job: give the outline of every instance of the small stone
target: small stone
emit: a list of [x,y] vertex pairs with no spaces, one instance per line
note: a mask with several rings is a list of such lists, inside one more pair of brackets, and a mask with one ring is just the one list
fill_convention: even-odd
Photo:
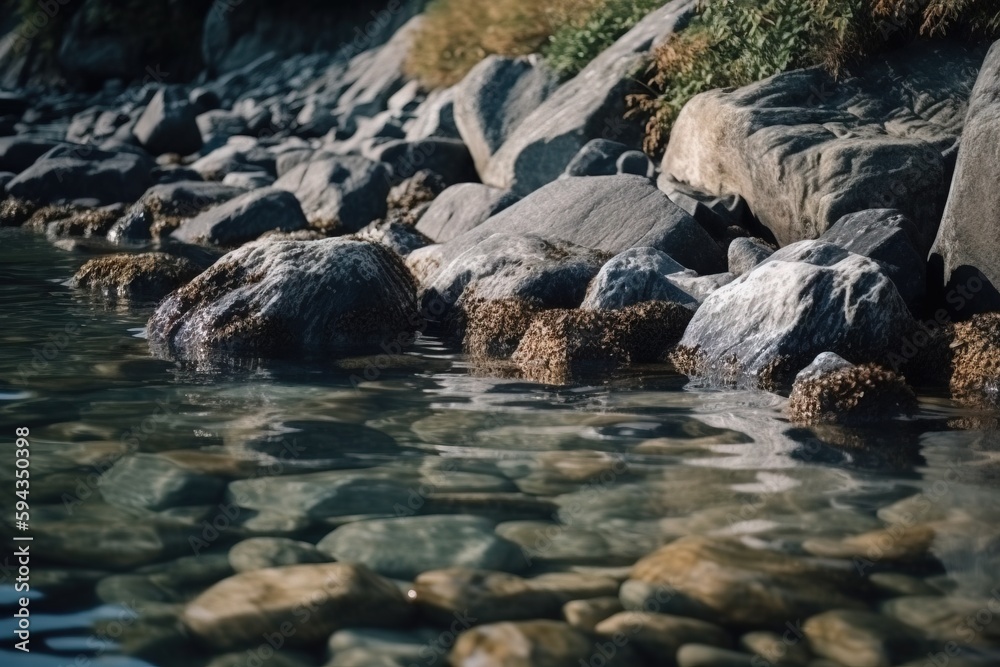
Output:
[[802,627],[814,653],[841,663],[859,667],[891,667],[923,653],[925,644],[922,634],[918,630],[887,616],[865,611],[832,610],[809,618]]
[[593,632],[597,625],[606,619],[624,610],[618,597],[601,597],[592,599],[572,600],[564,605],[562,611],[564,619],[573,627],[586,632]]
[[668,659],[676,655],[683,644],[698,643],[727,648],[731,642],[729,635],[722,628],[704,621],[665,614],[624,611],[606,619],[596,626],[596,634],[606,637],[624,636],[634,643],[637,650],[651,660],[665,657]]
[[749,653],[759,656],[776,667],[806,667],[812,657],[806,644],[799,635],[793,633],[784,635],[766,631],[755,631],[743,635],[740,639],[740,646]]
[[[449,657],[451,667],[568,667],[589,662],[594,655],[600,655],[598,644],[590,635],[573,628],[564,622],[549,620],[498,623],[475,627],[460,635]],[[633,649],[625,643],[613,647],[613,654],[609,657],[604,658],[606,667],[630,667],[638,663]]]
[[155,454],[138,453],[121,459],[100,477],[99,487],[102,495],[107,502],[118,505],[156,510],[161,510],[182,505],[208,505],[220,501],[226,482],[214,476],[202,474],[182,467]]
[[757,667],[754,663],[754,656],[744,653],[724,649],[712,646],[693,643],[682,646],[677,653],[676,660],[678,667]]
[[884,561],[895,562],[921,562],[929,557],[929,551],[935,539],[936,531],[926,523],[909,526],[892,526],[886,529],[873,531],[839,540],[825,539],[811,539],[803,542],[803,549],[816,556],[833,558],[862,559],[874,562]]
[[622,153],[616,160],[616,174],[630,174],[637,175],[652,179],[655,173],[655,167],[648,157],[640,151],[634,150],[630,150]]
[[231,548],[228,555],[229,562],[235,572],[244,572],[273,567],[328,562],[329,558],[310,543],[275,537],[259,537],[241,541]]

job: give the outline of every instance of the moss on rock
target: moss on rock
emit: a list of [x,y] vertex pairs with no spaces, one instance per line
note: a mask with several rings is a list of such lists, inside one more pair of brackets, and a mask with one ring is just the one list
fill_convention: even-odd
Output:
[[164,253],[154,252],[137,254],[118,254],[91,259],[82,266],[71,281],[75,286],[99,291],[109,298],[129,300],[142,299],[157,300],[187,283],[200,273],[199,267],[189,260]]
[[895,373],[875,364],[842,367],[795,381],[788,405],[789,416],[794,422],[807,425],[820,424],[856,424],[880,420],[889,417],[913,412],[917,406],[916,397],[903,378]]
[[463,322],[461,326],[464,331],[463,347],[468,355],[477,361],[507,359],[513,354],[532,321],[543,310],[538,304],[522,299],[511,298],[496,300],[472,299],[466,302],[462,310]]
[[950,347],[952,353],[950,389],[954,399],[970,404],[997,407],[1000,403],[1000,313],[993,312],[975,315],[968,321],[955,324],[953,328],[954,337]]
[[28,202],[14,198],[8,198],[0,202],[0,226],[20,226],[26,223],[38,207]]

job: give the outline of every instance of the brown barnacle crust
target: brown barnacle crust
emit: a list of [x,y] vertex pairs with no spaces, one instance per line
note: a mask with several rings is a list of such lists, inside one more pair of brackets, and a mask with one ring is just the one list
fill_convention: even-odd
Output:
[[74,276],[72,283],[78,287],[102,291],[107,296],[127,299],[140,297],[158,299],[175,289],[187,283],[200,273],[200,269],[190,260],[163,253],[118,254],[94,258],[85,263]]
[[912,413],[917,407],[916,397],[904,378],[876,364],[866,364],[842,368],[793,384],[787,410],[792,421],[805,425],[830,424],[860,424],[884,419],[891,416]]
[[443,178],[435,172],[426,169],[417,172],[411,177],[394,186],[390,191],[387,198],[387,206],[390,213],[398,213],[398,219],[405,224],[411,225],[416,223],[416,219],[410,213],[418,210],[421,206],[434,200],[447,186]]
[[30,202],[14,198],[8,198],[0,201],[0,226],[9,227],[21,226],[29,220],[38,207]]
[[953,325],[954,337],[950,345],[952,356],[952,366],[950,388],[953,398],[967,404],[994,407],[1000,405],[1000,313],[992,312],[974,315],[970,320]]
[[61,205],[48,205],[39,207],[33,209],[29,217],[23,222],[23,228],[39,232],[44,232],[49,223],[65,219],[74,214],[78,210],[72,207]]
[[457,327],[464,331],[463,346],[465,351],[474,361],[496,360],[507,359],[513,354],[533,319],[542,309],[538,304],[524,299],[514,298],[487,300],[473,298],[465,301],[459,315],[461,321]]
[[120,215],[120,211],[101,209],[82,209],[84,210],[71,211],[69,215],[56,219],[54,227],[50,231],[55,237],[86,237],[105,236]]

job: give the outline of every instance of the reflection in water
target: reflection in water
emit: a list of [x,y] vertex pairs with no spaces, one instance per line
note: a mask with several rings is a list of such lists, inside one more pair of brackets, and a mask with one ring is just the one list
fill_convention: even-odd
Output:
[[[185,605],[220,580],[254,576],[251,567],[328,561],[343,553],[399,577],[456,564],[506,570],[536,582],[533,590],[518,579],[483,581],[430,575],[415,589],[446,610],[475,593],[491,614],[513,618],[543,603],[558,617],[562,600],[607,594],[638,559],[653,559],[620,588],[621,603],[644,605],[665,576],[688,568],[681,555],[695,552],[718,569],[676,583],[681,592],[666,610],[706,614],[735,638],[744,630],[711,604],[744,604],[732,594],[754,576],[787,605],[857,605],[902,620],[933,640],[954,637],[966,658],[996,665],[1000,621],[968,636],[955,623],[986,608],[1000,581],[1000,439],[989,414],[965,411],[940,398],[927,397],[915,417],[868,429],[796,428],[781,417],[785,399],[770,394],[700,389],[658,366],[558,387],[484,375],[439,341],[424,339],[409,353],[386,358],[270,363],[197,370],[151,358],[140,333],[149,309],[102,309],[61,284],[86,257],[53,249],[40,237],[0,229],[0,308],[4,316],[0,408],[4,434],[26,425],[32,433],[33,654],[0,653],[3,665],[141,665],[204,664],[222,649],[193,641],[178,622]],[[337,634],[334,646],[385,657],[432,645],[437,632],[424,628],[380,635]],[[9,620],[16,598],[8,560],[0,606]],[[324,664],[323,642],[294,652],[301,664]],[[780,598],[787,582],[802,586],[799,597]],[[3,466],[3,488],[13,488],[13,467]],[[833,586],[859,566],[862,580]],[[227,554],[238,543],[239,559]]]

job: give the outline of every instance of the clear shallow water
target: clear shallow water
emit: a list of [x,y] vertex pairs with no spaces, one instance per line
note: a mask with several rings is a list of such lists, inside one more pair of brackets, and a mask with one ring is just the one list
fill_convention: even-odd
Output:
[[[663,367],[635,369],[585,384],[555,387],[479,375],[456,351],[428,338],[402,358],[301,363],[262,363],[246,369],[197,370],[150,358],[141,331],[152,307],[115,308],[63,285],[87,256],[55,249],[43,237],[16,230],[0,230],[0,421],[5,462],[0,466],[4,516],[2,561],[12,555],[14,428],[31,428],[32,655],[10,652],[13,570],[2,570],[2,665],[83,665],[196,664],[212,655],[182,642],[174,622],[180,605],[224,575],[225,553],[241,537],[275,535],[315,542],[352,517],[306,518],[285,507],[244,510],[231,522],[219,519],[218,503],[138,510],[106,503],[98,477],[106,468],[138,453],[159,454],[220,480],[267,477],[333,470],[375,470],[415,492],[396,512],[371,511],[377,515],[461,513],[482,515],[498,523],[498,533],[520,542],[533,561],[529,574],[587,567],[625,567],[659,546],[684,535],[736,536],[753,545],[799,555],[810,538],[836,540],[884,527],[917,497],[930,499],[918,522],[938,522],[930,557],[915,564],[878,563],[879,570],[906,575],[909,588],[945,598],[986,598],[1000,582],[1000,443],[986,416],[964,410],[939,397],[924,397],[919,415],[864,431],[795,429],[782,418],[782,399],[773,395],[696,389]],[[331,436],[329,421],[363,425],[380,432],[354,437]],[[150,543],[142,528],[169,524],[169,536]],[[291,441],[305,452],[281,459],[281,446]],[[184,575],[162,563],[192,563]],[[205,529],[215,520],[224,525],[218,534]],[[309,656],[318,666],[326,657],[319,652]],[[152,468],[147,484],[159,483]]]

